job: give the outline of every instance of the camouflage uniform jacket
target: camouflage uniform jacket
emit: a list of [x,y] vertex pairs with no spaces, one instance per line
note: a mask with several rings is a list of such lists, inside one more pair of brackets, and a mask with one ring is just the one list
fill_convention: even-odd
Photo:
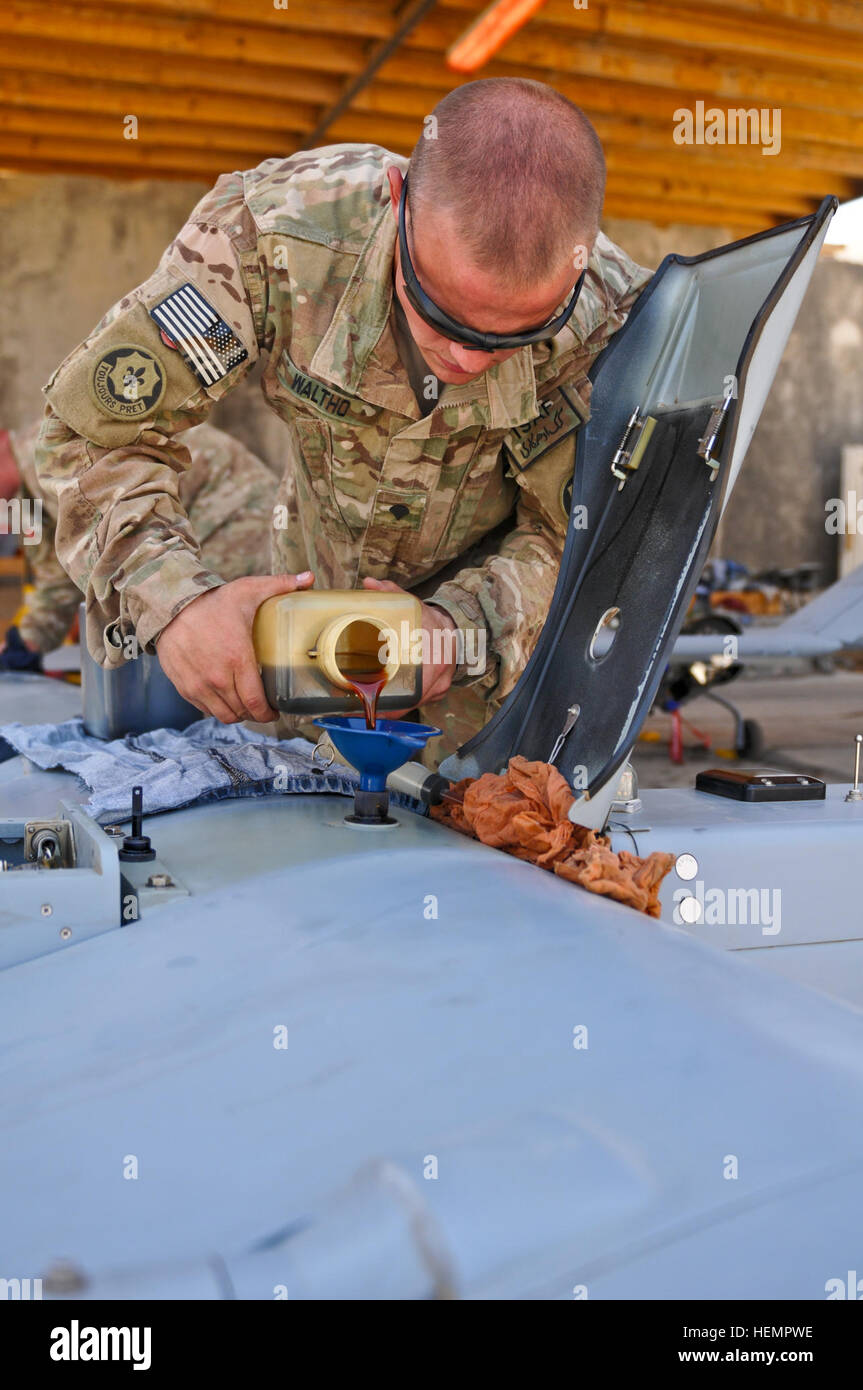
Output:
[[[203,561],[227,581],[248,575],[269,573],[269,553],[261,544],[261,531],[270,525],[277,481],[265,464],[231,436],[205,423],[186,432],[182,437],[192,462],[179,480],[179,497],[190,521]],[[41,534],[38,544],[24,548],[32,583],[18,627],[23,638],[39,651],[50,652],[62,643],[77,613],[83,595],[58,560],[55,549],[56,498],[42,489],[36,475],[35,454],[41,421],[22,430],[10,432],[10,442],[19,469],[22,496],[42,503]]]
[[178,496],[178,477],[188,462],[176,433],[205,416],[213,404],[238,383],[261,353],[268,355],[261,386],[266,400],[290,427],[271,536],[273,573],[315,570],[317,587],[355,587],[368,575],[416,589],[510,517],[513,525],[492,555],[457,571],[425,597],[449,611],[461,629],[479,628],[488,636],[485,672],[458,667],[455,678],[499,699],[513,687],[539,634],[552,596],[568,522],[565,495],[572,473],[572,432],[589,415],[588,369],[625,317],[650,275],[600,232],[573,319],[551,342],[522,349],[469,385],[444,385],[434,409],[423,418],[397,349],[393,326],[395,220],[390,209],[386,166],[407,167],[407,161],[375,145],[337,145],[263,163],[253,170],[225,175],[200,202],[148,281],[117,304],[88,339],[63,362],[45,388],[50,406],[37,461],[42,482],[58,499],[57,553],[87,596],[87,641],[97,661],[116,664],[117,642],[133,629],[147,650],[179,610],[221,579],[200,562]]

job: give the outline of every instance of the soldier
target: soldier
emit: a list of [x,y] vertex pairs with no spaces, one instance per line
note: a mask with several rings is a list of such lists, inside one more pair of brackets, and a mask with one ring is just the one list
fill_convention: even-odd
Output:
[[[226,583],[243,576],[269,574],[269,554],[260,537],[270,529],[277,481],[272,471],[236,440],[207,424],[188,430],[181,439],[192,461],[179,480],[179,496],[200,547],[202,561],[218,572]],[[41,669],[41,655],[61,645],[77,614],[82,594],[57,559],[54,544],[56,504],[50,492],[46,497],[37,480],[34,458],[41,420],[21,431],[0,431],[0,496],[9,499],[17,492],[27,501],[42,503],[40,536],[25,549],[33,584],[17,626],[7,633],[6,647],[0,651],[0,664],[22,669]]]
[[[124,637],[133,630],[189,701],[225,722],[272,719],[254,659],[250,624],[262,598],[261,579],[227,582],[197,554],[177,487],[186,462],[176,434],[206,414],[265,353],[264,398],[289,425],[290,437],[271,527],[273,594],[301,587],[405,587],[421,593],[430,660],[424,665],[423,702],[446,701],[421,715],[445,727],[437,758],[477,730],[516,683],[547,614],[567,533],[574,432],[589,414],[588,370],[651,277],[598,229],[606,174],[598,136],[582,112],[548,86],[519,79],[488,79],[448,93],[429,118],[409,162],[373,145],[338,145],[265,161],[255,169],[223,176],[195,209],[149,280],[118,303],[51,377],[38,463],[41,482],[58,499],[57,552],[86,595],[88,647],[99,662],[118,664]],[[452,655],[434,638],[461,638]]]

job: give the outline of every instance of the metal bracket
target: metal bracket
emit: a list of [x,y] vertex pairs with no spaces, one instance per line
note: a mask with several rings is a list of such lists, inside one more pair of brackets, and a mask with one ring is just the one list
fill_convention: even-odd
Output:
[[729,405],[733,397],[729,392],[724,398],[721,404],[714,409],[707,426],[705,434],[698,442],[697,453],[712,470],[710,481],[714,481],[718,473],[719,463],[714,457],[714,451],[717,445],[718,438],[724,423]]
[[581,707],[576,703],[568,707],[566,718],[561,731],[553,746],[547,759],[548,763],[554,763],[560,752],[568,736],[575,724],[581,712]]
[[607,781],[592,792],[587,790],[571,804],[568,814],[569,820],[576,824],[601,833],[604,829],[613,808],[613,803],[619,798],[619,790],[628,770],[625,765],[618,768]]
[[641,419],[639,406],[632,413],[610,466],[613,476],[619,479],[618,491],[622,490],[629,476],[637,470],[640,464],[656,423],[656,419],[649,415]]

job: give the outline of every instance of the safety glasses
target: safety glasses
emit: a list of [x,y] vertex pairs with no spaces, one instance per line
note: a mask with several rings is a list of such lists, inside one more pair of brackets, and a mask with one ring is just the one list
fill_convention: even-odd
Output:
[[398,229],[402,273],[407,296],[413,308],[426,323],[446,338],[468,349],[489,353],[521,347],[553,338],[566,324],[574,311],[584,279],[585,271],[581,272],[568,303],[560,315],[543,325],[514,334],[483,333],[459,323],[442,310],[423,290],[416,275],[408,249],[406,229],[406,206],[408,187],[408,176],[404,177],[399,206]]

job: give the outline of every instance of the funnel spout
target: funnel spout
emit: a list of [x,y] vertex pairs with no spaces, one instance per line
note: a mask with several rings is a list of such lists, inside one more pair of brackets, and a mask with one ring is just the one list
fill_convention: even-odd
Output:
[[395,824],[388,814],[387,776],[422,750],[429,738],[441,733],[436,727],[389,719],[378,719],[373,729],[366,728],[364,719],[349,715],[315,719],[314,723],[326,731],[335,747],[360,775],[360,788],[355,797],[354,816],[345,818],[352,824]]

